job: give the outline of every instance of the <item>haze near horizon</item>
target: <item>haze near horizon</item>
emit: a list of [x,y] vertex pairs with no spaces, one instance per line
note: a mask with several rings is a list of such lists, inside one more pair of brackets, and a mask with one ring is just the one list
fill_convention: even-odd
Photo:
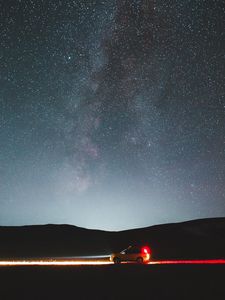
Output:
[[0,62],[1,66],[0,77],[0,225],[65,224],[105,230],[120,230],[138,228],[159,224],[179,222],[202,218],[221,217],[225,216],[225,65],[224,60],[225,38],[225,8],[222,0],[214,1],[177,0],[173,1],[137,0],[25,1],[1,1],[0,6]]

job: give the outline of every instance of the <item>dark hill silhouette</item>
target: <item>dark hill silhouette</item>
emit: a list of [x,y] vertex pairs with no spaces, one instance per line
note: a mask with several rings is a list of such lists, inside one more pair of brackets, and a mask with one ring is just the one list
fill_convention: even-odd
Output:
[[45,257],[100,255],[107,255],[114,251],[122,250],[131,244],[149,244],[152,250],[152,259],[188,259],[225,258],[225,218],[209,218],[177,223],[165,224],[136,229],[115,232],[87,229],[69,225],[55,225],[51,224],[45,225],[19,226],[4,226],[0,227],[0,259],[12,258]]

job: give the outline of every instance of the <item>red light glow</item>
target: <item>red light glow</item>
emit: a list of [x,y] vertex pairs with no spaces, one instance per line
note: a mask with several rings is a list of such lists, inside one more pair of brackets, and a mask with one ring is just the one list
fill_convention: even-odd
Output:
[[216,259],[212,260],[168,260],[156,261],[152,261],[148,263],[150,264],[225,264],[225,259]]
[[142,248],[142,253],[146,254],[150,254],[150,248],[147,246],[146,246]]

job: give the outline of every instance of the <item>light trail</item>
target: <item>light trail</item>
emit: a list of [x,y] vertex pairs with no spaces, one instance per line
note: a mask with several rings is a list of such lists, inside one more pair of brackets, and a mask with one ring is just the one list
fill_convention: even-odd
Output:
[[[47,260],[12,260],[0,261],[0,266],[72,266],[93,265],[110,265],[114,263],[108,260],[82,260],[64,259],[57,259],[53,260],[49,259],[49,260],[45,259]],[[149,265],[166,265],[171,264],[169,265],[182,264],[225,264],[225,259],[215,259],[213,260],[174,260],[152,261],[147,264]]]
[[34,260],[12,261],[8,260],[10,261],[0,261],[0,266],[69,266],[93,265],[103,265],[112,264],[112,262],[108,261],[91,261],[67,260]]
[[225,259],[215,259],[213,260],[172,260],[156,261],[152,261],[147,264],[150,264],[181,264],[225,264]]

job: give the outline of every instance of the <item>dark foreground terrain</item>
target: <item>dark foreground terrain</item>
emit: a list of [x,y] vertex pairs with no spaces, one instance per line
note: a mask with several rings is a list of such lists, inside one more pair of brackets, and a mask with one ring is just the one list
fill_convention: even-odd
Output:
[[[225,265],[147,265],[123,264],[122,265],[76,266],[52,266],[0,267],[0,300],[15,299],[56,299],[101,300],[134,299],[139,300],[150,299],[155,300],[174,299],[185,300],[200,299],[225,300]],[[110,232],[86,229],[68,225],[50,225],[11,227],[0,227],[0,260],[21,258],[68,257],[88,255],[100,255],[109,254],[115,251],[123,249],[131,244],[149,244],[152,251],[152,260],[175,259],[220,259],[225,258],[225,218],[216,218],[190,221],[181,223],[167,224],[117,232]]]
[[152,260],[177,259],[220,259],[225,258],[225,218],[213,218],[211,219],[203,219],[179,223],[165,224],[116,232],[110,232],[98,230],[87,229],[69,225],[56,225],[52,224],[44,225],[9,227],[0,226],[0,260],[16,258],[49,257],[83,256],[88,255],[107,255],[113,252],[122,250],[133,244],[148,244],[152,251]]
[[0,267],[0,282],[1,288],[0,295],[0,299],[77,299],[81,300],[98,299],[110,300],[117,299],[176,299],[225,299],[225,265],[144,265],[124,264],[122,265],[92,266],[48,267]]

